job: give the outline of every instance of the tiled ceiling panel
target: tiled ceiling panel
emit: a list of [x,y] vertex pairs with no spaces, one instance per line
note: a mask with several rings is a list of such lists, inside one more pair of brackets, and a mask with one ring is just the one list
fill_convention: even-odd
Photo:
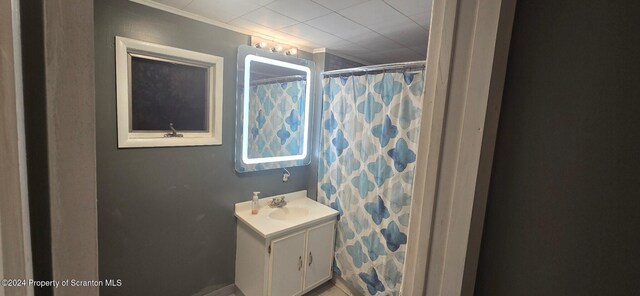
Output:
[[266,7],[280,13],[288,16],[300,22],[303,22],[331,13],[332,11],[310,0],[279,0],[271,3]]
[[419,46],[426,43],[426,38],[429,32],[412,20],[407,18],[397,21],[385,23],[385,26],[379,27],[376,31],[386,37],[408,47],[415,46]]
[[431,15],[431,13],[427,14],[419,14],[409,15],[409,18],[416,22],[419,25],[428,30],[430,25]]
[[326,48],[331,52],[373,64],[420,60],[425,58],[427,45],[432,0],[136,0],[143,3],[147,1],[152,6],[167,8],[181,14],[207,18],[216,23],[222,23],[266,38],[270,38],[309,48]]
[[234,19],[260,8],[260,5],[246,0],[235,0],[231,1],[227,0],[192,0],[184,9],[185,11],[226,23]]
[[315,2],[331,10],[336,11],[349,7],[369,1],[367,0],[312,0]]
[[281,31],[297,37],[299,38],[312,40],[318,44],[334,44],[342,40],[339,37],[315,28],[307,24],[303,23],[299,23],[285,28],[284,27]]
[[383,0],[397,10],[402,13],[409,16],[420,14],[422,12],[426,12],[425,15],[430,15],[431,9],[431,1],[417,0]]
[[156,2],[170,6],[181,9],[185,7],[193,1],[191,0],[156,0]]
[[[260,5],[263,6],[268,4],[274,2],[274,0],[247,0]],[[234,1],[236,0],[231,0]]]
[[352,41],[352,38],[363,35],[372,33],[371,30],[344,17],[336,13],[333,13],[328,15],[321,17],[315,19],[307,22],[306,23],[314,27],[337,36],[347,41]]
[[269,28],[277,30],[299,23],[299,22],[295,20],[284,15],[278,13],[265,7],[260,8],[252,11],[242,16],[243,19],[254,22]]
[[343,16],[369,28],[375,31],[379,28],[383,28],[387,23],[396,22],[409,18],[397,11],[381,0],[371,0],[361,4],[337,11]]

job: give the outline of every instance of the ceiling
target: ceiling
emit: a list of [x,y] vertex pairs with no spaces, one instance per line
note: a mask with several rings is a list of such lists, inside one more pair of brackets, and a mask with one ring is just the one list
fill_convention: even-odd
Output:
[[331,52],[348,57],[353,57],[362,62],[373,64],[420,60],[425,59],[431,10],[431,0],[152,0],[156,2],[177,9],[181,12],[206,18],[218,23],[244,30],[256,35],[308,48],[326,48]]

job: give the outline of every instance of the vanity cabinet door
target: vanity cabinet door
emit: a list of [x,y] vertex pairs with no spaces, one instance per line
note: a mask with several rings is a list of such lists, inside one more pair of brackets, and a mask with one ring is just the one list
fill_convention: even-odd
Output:
[[334,247],[335,220],[312,228],[307,231],[306,270],[304,284],[304,289],[306,290],[330,279],[332,275],[331,265],[333,261]]
[[269,295],[274,296],[293,296],[301,294],[303,287],[303,282],[304,264],[305,256],[304,252],[305,248],[305,231],[301,231],[272,241],[271,246],[271,256],[269,282],[270,284]]

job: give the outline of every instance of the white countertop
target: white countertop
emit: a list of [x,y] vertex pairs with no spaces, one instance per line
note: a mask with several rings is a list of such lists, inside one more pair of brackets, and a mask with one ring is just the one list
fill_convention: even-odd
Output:
[[[271,238],[295,230],[304,228],[312,224],[323,221],[328,221],[337,217],[338,213],[337,211],[327,206],[317,202],[307,197],[307,190],[296,192],[259,199],[260,209],[257,215],[251,215],[251,201],[249,201],[235,204],[235,215],[238,219],[239,223],[244,223],[264,238]],[[287,205],[283,207],[297,207],[309,209],[308,215],[299,219],[285,220],[275,220],[268,216],[279,208],[270,208],[268,205],[272,198],[283,196],[284,195]]]

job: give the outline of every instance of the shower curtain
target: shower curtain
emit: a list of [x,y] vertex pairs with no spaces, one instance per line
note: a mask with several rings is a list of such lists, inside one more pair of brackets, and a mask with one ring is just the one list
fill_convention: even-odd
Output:
[[403,275],[413,181],[423,96],[424,71],[415,72],[370,74],[358,76],[338,77],[324,77],[323,82],[323,112],[318,179],[318,201],[330,206],[339,212],[334,263],[334,272],[365,295],[398,295]]

